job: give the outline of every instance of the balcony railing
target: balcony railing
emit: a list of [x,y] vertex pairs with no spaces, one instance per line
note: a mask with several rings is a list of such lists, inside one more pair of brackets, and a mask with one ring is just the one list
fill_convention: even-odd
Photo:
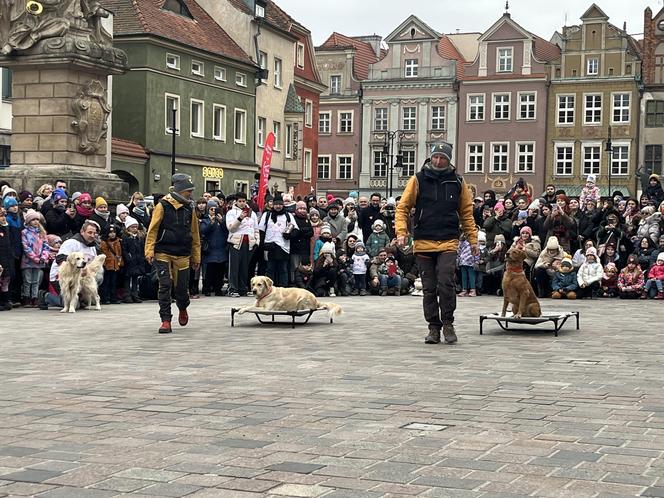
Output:
[[456,75],[456,63],[452,62],[450,65],[438,67],[419,67],[417,76],[411,77],[405,77],[405,68],[401,67],[397,68],[379,69],[370,69],[368,80],[394,80],[399,79],[416,81],[422,79],[454,79]]

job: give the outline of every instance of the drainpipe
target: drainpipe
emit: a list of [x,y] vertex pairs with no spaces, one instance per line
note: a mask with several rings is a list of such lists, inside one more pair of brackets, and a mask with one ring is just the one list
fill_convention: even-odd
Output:
[[641,178],[642,173],[638,173],[643,170],[643,164],[639,165],[639,161],[642,156],[642,151],[644,160],[645,158],[645,144],[643,144],[643,151],[641,148],[640,138],[641,134],[641,104],[645,88],[642,79],[637,82],[638,96],[638,100],[636,121],[637,125],[636,136],[636,162],[634,170],[634,198],[638,200],[637,194],[639,185],[639,181]]
[[[254,163],[258,165],[257,158],[256,135],[257,111],[257,92],[261,82],[261,78],[255,78],[254,81],[255,82],[254,89],[254,115],[253,119],[254,125]],[[255,59],[257,64],[260,65],[260,54],[258,40],[260,36],[261,32],[261,22],[257,20],[257,33],[253,36],[254,40],[255,52]]]
[[359,110],[358,115],[360,118],[359,131],[360,129],[360,136],[358,156],[359,156],[359,167],[360,167],[357,180],[358,180],[357,189],[359,199],[360,193],[360,173],[362,170],[363,144],[363,139],[362,141],[363,133],[363,106],[362,102],[363,96],[363,90],[361,82],[360,87],[358,91],[358,96]]

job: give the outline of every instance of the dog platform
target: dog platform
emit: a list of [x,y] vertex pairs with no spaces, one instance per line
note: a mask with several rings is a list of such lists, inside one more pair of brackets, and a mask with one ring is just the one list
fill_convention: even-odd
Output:
[[[500,313],[484,314],[479,316],[480,324],[480,335],[483,335],[483,324],[485,320],[495,320],[503,331],[517,330],[523,330],[523,328],[518,328],[519,325],[536,325],[544,323],[552,323],[554,327],[553,331],[556,338],[558,336],[558,332],[565,324],[569,318],[576,317],[576,331],[580,328],[579,311],[561,312],[552,312],[543,313],[541,317],[526,317],[516,318],[512,315],[508,314],[504,317],[500,316]],[[510,324],[515,324],[518,326],[510,328]]]
[[[291,318],[291,328],[294,329],[296,325],[302,325],[307,324],[314,313],[318,311],[329,311],[325,308],[319,308],[311,310],[287,311],[275,311],[267,310],[263,311],[255,310],[249,311],[246,313],[253,313],[261,324],[276,323],[275,318],[277,316],[287,316]],[[234,327],[235,323],[235,315],[239,310],[241,308],[231,308],[231,326]],[[269,316],[272,320],[263,320],[260,316]],[[302,317],[306,317],[304,321],[296,321],[296,318],[300,318]],[[329,317],[329,323],[333,323],[333,318]]]

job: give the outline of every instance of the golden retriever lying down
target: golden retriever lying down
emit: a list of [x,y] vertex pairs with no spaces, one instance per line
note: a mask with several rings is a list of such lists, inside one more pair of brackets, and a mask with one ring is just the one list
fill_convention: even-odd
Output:
[[[79,297],[90,306],[94,300],[97,311],[101,309],[97,287],[96,274],[103,270],[103,264],[105,260],[105,255],[96,256],[92,261],[86,263],[83,253],[79,252],[72,252],[62,264],[59,269],[59,281],[63,303],[62,313],[68,312],[75,313],[79,302]],[[83,269],[86,269],[85,275],[82,275]]]
[[247,306],[239,309],[237,314],[243,314],[254,310],[285,311],[316,310],[320,308],[327,309],[329,317],[337,316],[342,313],[342,307],[334,303],[324,303],[319,301],[314,294],[304,289],[298,288],[283,288],[273,286],[273,282],[270,278],[263,276],[257,276],[251,279],[251,289],[256,299],[254,306]]

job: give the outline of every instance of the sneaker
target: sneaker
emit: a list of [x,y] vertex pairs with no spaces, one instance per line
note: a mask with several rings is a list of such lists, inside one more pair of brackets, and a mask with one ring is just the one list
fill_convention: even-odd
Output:
[[658,292],[655,298],[657,300],[663,300],[664,298],[664,292]]
[[357,296],[358,294],[358,290],[356,289],[352,289],[350,293],[351,296]]
[[468,297],[476,297],[477,295],[476,291],[475,289],[471,289],[468,294]]
[[336,297],[335,291],[334,287],[330,287],[329,292],[329,297]]
[[183,309],[179,311],[178,322],[180,326],[186,326],[188,323],[188,318],[189,320],[187,309]]
[[133,303],[142,303],[143,301],[137,296],[132,296],[132,299]]
[[160,327],[158,331],[161,334],[165,334],[170,333],[172,332],[171,323],[171,322],[167,320],[163,320]]
[[440,330],[436,329],[430,329],[428,334],[425,339],[425,344],[436,344],[440,343]]
[[454,325],[450,323],[448,324],[444,324],[443,327],[443,333],[444,339],[446,343],[451,344],[457,342],[457,337],[455,333]]
[[254,295],[252,291],[248,291],[246,294],[246,297],[254,297]]
[[463,290],[462,292],[458,294],[458,297],[467,297],[469,296],[469,292],[467,290]]
[[237,298],[241,297],[240,293],[236,292],[237,291],[233,291],[229,293],[228,296],[233,298]]
[[359,292],[359,295],[362,296],[366,296],[368,294],[366,290],[365,289],[361,289]]

